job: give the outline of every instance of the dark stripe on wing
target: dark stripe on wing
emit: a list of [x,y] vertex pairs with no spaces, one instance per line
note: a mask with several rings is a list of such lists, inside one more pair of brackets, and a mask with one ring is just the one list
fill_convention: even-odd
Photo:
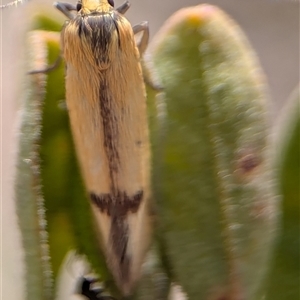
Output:
[[112,246],[112,250],[113,250],[116,256],[119,267],[120,276],[122,281],[126,282],[129,277],[129,270],[130,262],[131,258],[127,255],[128,235],[128,224],[125,217],[112,216],[112,222],[111,220],[110,241]]
[[116,125],[118,123],[115,119],[116,117],[113,110],[111,109],[113,100],[109,89],[107,80],[105,78],[100,81],[100,87],[99,91],[100,97],[99,102],[104,135],[104,145],[108,161],[109,167],[109,171],[111,180],[112,188],[113,193],[115,189],[115,183],[114,176],[118,171],[120,160],[118,150],[118,139],[119,131]]

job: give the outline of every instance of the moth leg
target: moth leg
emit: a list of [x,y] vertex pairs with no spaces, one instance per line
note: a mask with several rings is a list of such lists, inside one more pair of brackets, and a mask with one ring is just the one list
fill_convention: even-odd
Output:
[[149,29],[148,22],[146,21],[134,26],[133,29],[134,34],[136,34],[140,32],[143,32],[141,39],[137,45],[138,48],[141,56],[143,55],[147,47],[149,40]]
[[[148,56],[147,63],[144,58],[141,61],[142,68],[144,80],[146,84],[154,90],[159,91],[164,90],[155,75],[153,71],[153,67],[151,61]],[[148,22],[145,21],[140,24],[134,26],[133,29],[134,34],[136,34],[142,31],[143,33],[141,39],[137,45],[141,58],[143,55],[147,47],[149,39],[149,29]]]
[[43,73],[48,73],[53,70],[57,68],[57,66],[58,68],[61,62],[62,62],[62,58],[61,55],[59,55],[55,62],[51,65],[44,69],[38,70],[29,71],[27,74],[31,74],[29,75]]
[[122,4],[122,5],[117,8],[116,7],[116,11],[117,11],[122,14],[125,14],[130,7],[130,5],[129,1],[126,1],[126,2]]
[[70,12],[73,11],[77,11],[76,6],[68,3],[55,2],[54,5],[57,9],[63,13],[64,15],[70,19],[73,19],[74,17],[74,15]]

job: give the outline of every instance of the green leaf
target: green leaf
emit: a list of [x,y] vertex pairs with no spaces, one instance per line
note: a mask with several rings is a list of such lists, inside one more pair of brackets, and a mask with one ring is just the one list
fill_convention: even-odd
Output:
[[273,177],[272,156],[269,145],[268,130],[268,98],[263,75],[255,56],[239,27],[218,8],[208,5],[201,5],[181,10],[171,17],[153,40],[151,51],[154,61],[154,67],[164,87],[165,100],[157,103],[159,128],[153,138],[154,152],[154,197],[158,204],[160,221],[161,245],[164,262],[172,280],[182,285],[190,300],[209,299],[258,299],[262,282],[265,275],[276,226],[277,208],[277,200]]
[[[41,121],[42,117],[42,108],[45,95],[46,74],[37,74],[30,76],[26,76],[22,102],[22,111],[19,135],[19,142],[17,164],[17,171],[15,181],[15,197],[18,219],[22,236],[22,243],[24,248],[25,262],[25,270],[26,274],[25,278],[26,294],[24,298],[29,300],[51,299],[52,289],[51,267],[49,259],[48,240],[46,229],[45,207],[42,190],[40,174],[41,170],[40,165],[40,155],[39,157],[42,125]],[[44,69],[47,65],[47,51],[41,39],[36,34],[30,34],[27,45],[30,50],[27,65],[28,70]]]
[[280,299],[290,300],[299,299],[300,295],[299,283],[300,281],[300,237],[299,233],[300,223],[300,153],[300,107],[299,86],[291,97],[282,115],[283,115],[277,126],[277,135],[275,148],[277,149],[277,156],[279,168],[280,189],[283,197],[282,201],[281,230],[277,243],[272,267],[269,273],[270,277],[266,296],[265,300],[282,300]]

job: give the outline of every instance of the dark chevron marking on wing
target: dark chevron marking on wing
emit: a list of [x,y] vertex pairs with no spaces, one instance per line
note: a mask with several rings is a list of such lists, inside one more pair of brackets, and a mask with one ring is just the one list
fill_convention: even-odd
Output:
[[143,198],[143,191],[139,191],[134,195],[130,197],[125,193],[127,192],[122,192],[118,191],[115,195],[109,194],[103,194],[97,195],[93,193],[90,193],[90,197],[93,203],[99,208],[100,208],[101,212],[106,212],[108,216],[113,216],[111,217],[117,216],[121,217],[126,216],[128,212],[136,213],[138,209]]
[[97,195],[93,193],[90,193],[90,197],[93,204],[97,206],[101,211],[106,213],[111,219],[110,239],[112,246],[112,248],[117,258],[119,258],[120,273],[121,277],[125,282],[129,277],[130,256],[126,255],[127,250],[128,238],[128,225],[125,217],[129,212],[136,213],[138,209],[143,198],[143,191],[140,191],[131,197],[130,197],[124,192],[118,191],[116,195],[106,194]]

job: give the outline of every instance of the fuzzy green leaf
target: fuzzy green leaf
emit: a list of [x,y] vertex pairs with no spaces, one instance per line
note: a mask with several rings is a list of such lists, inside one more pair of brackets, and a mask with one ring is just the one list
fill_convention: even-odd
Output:
[[300,278],[300,237],[299,233],[300,223],[300,146],[300,105],[299,86],[296,91],[291,97],[280,121],[278,122],[276,144],[279,172],[280,188],[282,196],[282,209],[280,233],[277,243],[272,267],[269,273],[270,277],[267,293],[265,299],[270,300],[292,300],[300,298],[300,290],[299,286]]
[[[26,275],[25,279],[26,293],[24,299],[30,300],[51,299],[52,287],[51,269],[49,258],[48,239],[46,228],[45,208],[41,184],[40,172],[41,172],[39,155],[42,126],[42,108],[45,95],[46,78],[46,74],[38,74],[30,76],[26,76],[24,91],[22,102],[22,108],[17,164],[17,171],[15,181],[15,198],[19,223],[22,236],[22,243],[24,248],[25,258],[25,269]],[[27,45],[30,50],[30,57],[28,57],[27,68],[31,70],[44,69],[47,65],[47,50],[41,39],[36,35],[30,34]]]
[[169,19],[154,39],[151,50],[156,70],[165,90],[165,101],[158,102],[158,118],[161,124],[154,139],[154,172],[155,199],[158,203],[160,218],[161,245],[166,266],[174,281],[182,285],[190,300],[208,299],[212,300],[223,299],[258,299],[259,292],[266,270],[270,251],[274,236],[277,213],[277,199],[275,195],[268,136],[268,107],[265,83],[258,63],[247,41],[238,26],[217,8],[209,5],[201,5],[179,11]]

